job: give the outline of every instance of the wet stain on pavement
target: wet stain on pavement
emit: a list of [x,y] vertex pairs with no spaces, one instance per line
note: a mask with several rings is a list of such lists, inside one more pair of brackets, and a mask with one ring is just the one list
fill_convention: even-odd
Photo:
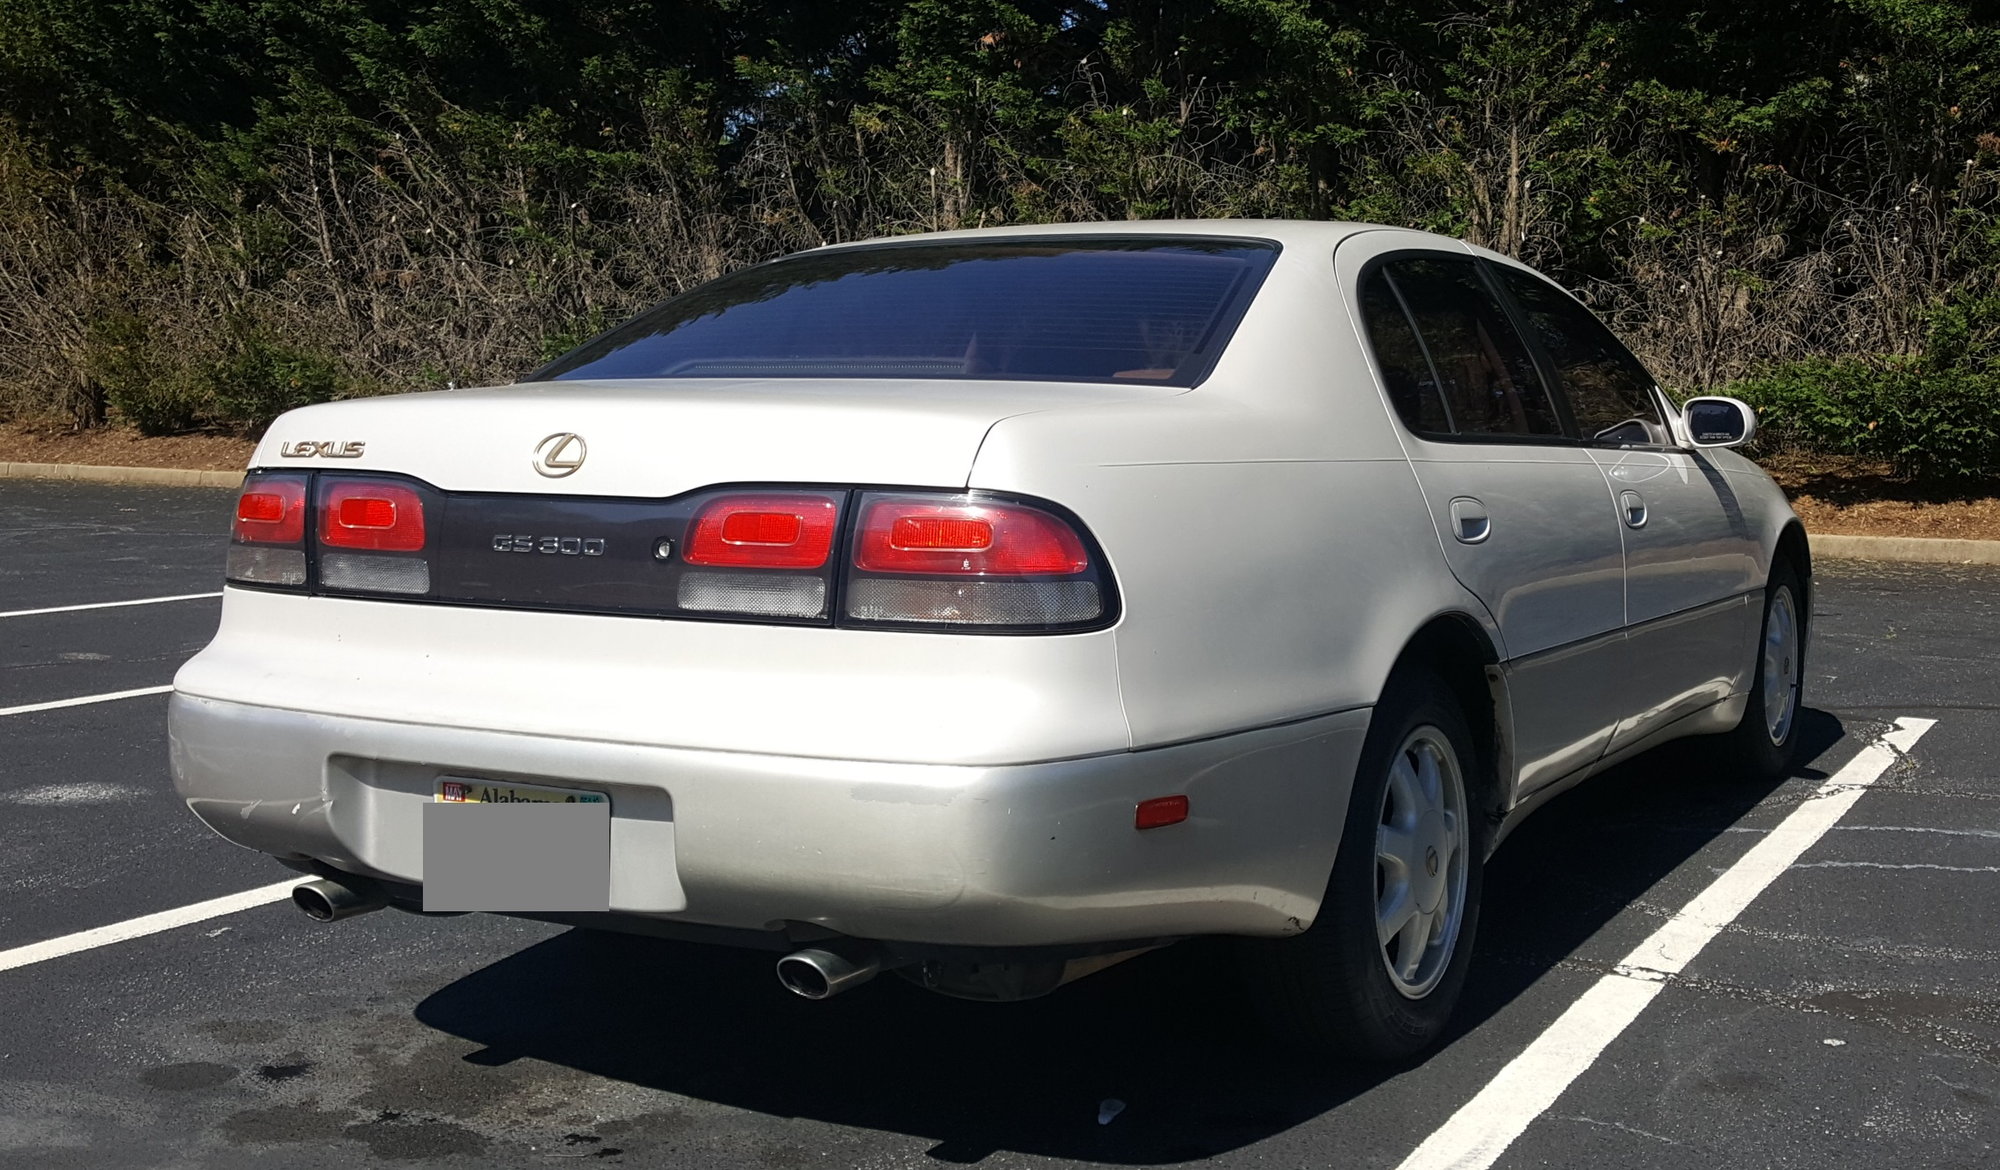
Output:
[[365,1143],[375,1157],[395,1161],[426,1161],[456,1155],[476,1156],[487,1150],[488,1140],[468,1127],[452,1122],[429,1118],[413,1119],[403,1114],[385,1111],[373,1120],[349,1125],[343,1131],[345,1136]]
[[308,1074],[315,1066],[314,1062],[300,1059],[289,1063],[261,1065],[256,1071],[256,1075],[261,1079],[268,1081],[286,1081]]
[[322,1107],[317,1099],[309,1098],[303,1101],[240,1111],[224,1119],[218,1127],[227,1140],[236,1145],[265,1145],[327,1142],[338,1139],[356,1116],[352,1110]]

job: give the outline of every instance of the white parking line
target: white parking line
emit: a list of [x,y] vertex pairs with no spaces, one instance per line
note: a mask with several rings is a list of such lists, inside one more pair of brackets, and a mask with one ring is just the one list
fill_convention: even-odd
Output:
[[164,685],[22,705],[12,707],[0,708],[0,716],[10,716],[145,696],[167,693],[173,690],[172,684]]
[[0,618],[11,618],[99,609],[146,605],[192,600],[220,598],[223,593],[213,592],[72,605],[10,611],[0,611]]
[[1904,717],[1882,739],[1868,744],[1743,856],[1592,987],[1399,1165],[1399,1170],[1485,1170],[1633,1022],[1671,976],[1681,971],[1707,944],[1840,819],[1903,752],[1907,752],[1936,721]]
[[134,939],[252,908],[289,899],[291,889],[305,879],[297,878],[141,917],[0,952],[0,973],[83,951]]

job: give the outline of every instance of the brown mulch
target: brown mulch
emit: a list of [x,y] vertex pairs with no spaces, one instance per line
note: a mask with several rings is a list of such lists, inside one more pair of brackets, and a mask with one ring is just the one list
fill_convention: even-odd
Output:
[[1763,464],[1786,493],[1810,533],[2000,540],[2000,483],[1953,488],[1918,484],[1895,477],[1887,465],[1853,459],[1772,457]]
[[0,461],[115,466],[134,466],[207,470],[240,470],[246,466],[256,443],[246,438],[218,435],[142,436],[132,429],[107,427],[78,432],[61,424],[0,423]]
[[[1777,457],[1766,459],[1764,464],[1785,491],[1811,533],[2000,540],[2000,483],[1982,490],[1940,489],[1897,479],[1886,465],[1851,459]],[[78,433],[60,424],[0,423],[0,462],[31,462],[231,470],[244,468],[255,445],[253,440],[223,435],[142,436],[127,428],[102,428]]]

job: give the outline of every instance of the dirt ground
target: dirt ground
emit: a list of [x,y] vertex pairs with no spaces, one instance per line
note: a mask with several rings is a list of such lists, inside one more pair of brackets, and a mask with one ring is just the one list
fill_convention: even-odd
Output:
[[1765,466],[1791,499],[1794,508],[1811,533],[1969,539],[2000,539],[2000,483],[1953,488],[1920,485],[1896,478],[1887,465],[1840,459],[1789,459],[1778,457],[1764,460]]
[[222,435],[193,435],[146,437],[129,428],[100,428],[76,433],[65,426],[14,422],[0,424],[0,462],[22,462],[117,466],[135,466],[205,470],[233,470],[245,467],[255,444],[252,440]]
[[[1851,460],[1767,459],[1766,466],[1788,494],[1810,533],[2000,539],[2000,483],[1971,490],[1947,490],[1912,484],[1895,478],[1887,466]],[[255,445],[250,439],[218,435],[145,437],[130,429],[108,428],[77,433],[63,426],[15,422],[0,424],[0,462],[30,462],[232,470],[244,467]]]

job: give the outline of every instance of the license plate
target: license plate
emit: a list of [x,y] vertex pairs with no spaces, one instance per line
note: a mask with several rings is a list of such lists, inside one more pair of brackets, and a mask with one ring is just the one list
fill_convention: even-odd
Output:
[[434,803],[551,803],[556,804],[579,803],[608,803],[608,796],[603,793],[455,777],[440,777],[437,782],[434,797]]

